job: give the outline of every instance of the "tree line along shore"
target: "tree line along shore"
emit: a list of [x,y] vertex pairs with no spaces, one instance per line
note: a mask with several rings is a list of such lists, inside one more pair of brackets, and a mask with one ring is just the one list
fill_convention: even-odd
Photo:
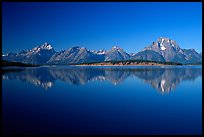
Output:
[[[202,65],[202,62],[194,63],[184,64],[177,62],[160,62],[156,61],[142,60],[127,60],[123,61],[112,61],[96,62],[89,62],[74,64],[59,64],[61,65],[84,66],[155,66],[172,65]],[[18,62],[14,62],[2,60],[2,66],[13,66],[30,67],[36,67],[46,65],[57,65],[55,64],[29,64]]]
[[112,61],[98,62],[82,63],[76,65],[81,66],[155,66],[170,65],[182,65],[182,63],[174,62],[160,62],[156,61],[142,60],[127,60],[123,61]]

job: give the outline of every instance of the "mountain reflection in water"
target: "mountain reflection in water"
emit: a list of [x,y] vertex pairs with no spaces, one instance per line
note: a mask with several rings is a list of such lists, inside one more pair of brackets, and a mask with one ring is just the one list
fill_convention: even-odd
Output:
[[184,80],[195,80],[197,77],[202,75],[202,68],[192,67],[154,67],[129,68],[117,67],[110,67],[105,68],[95,67],[41,67],[37,68],[10,69],[3,69],[2,79],[6,79],[10,80],[15,79],[34,84],[42,87],[46,89],[51,88],[54,84],[56,80],[59,80],[67,82],[70,84],[79,85],[83,85],[89,82],[94,81],[111,81],[115,85],[121,83],[129,77],[136,77],[143,80],[147,83],[151,84],[152,87],[158,91],[164,92],[168,92],[173,91],[180,82]]

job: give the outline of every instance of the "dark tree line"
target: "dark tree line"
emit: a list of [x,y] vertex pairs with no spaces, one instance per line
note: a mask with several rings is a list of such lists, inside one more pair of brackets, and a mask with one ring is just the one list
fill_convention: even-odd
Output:
[[14,62],[2,60],[2,66],[16,66],[29,67],[36,67],[41,65],[32,64],[29,64],[17,62]]
[[138,63],[136,64],[142,63],[146,63],[146,64],[150,63],[154,63],[168,65],[182,65],[182,63],[176,62],[163,62],[157,61],[143,60],[126,60],[122,61],[112,61],[98,62],[87,62],[79,64],[81,65],[90,65],[98,63],[110,63],[114,65],[117,64],[121,64],[122,63],[124,65],[128,65],[132,63]]

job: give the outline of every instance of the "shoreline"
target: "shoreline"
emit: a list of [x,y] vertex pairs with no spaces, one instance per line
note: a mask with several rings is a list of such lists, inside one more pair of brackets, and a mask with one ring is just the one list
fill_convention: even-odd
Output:
[[[120,66],[185,66],[183,65],[72,65],[75,66],[103,66],[101,67],[106,66],[117,66],[115,67]],[[196,65],[191,65],[193,66],[194,66]],[[187,66],[188,66],[188,65],[184,65]],[[190,65],[189,65],[189,66],[190,66]]]
[[72,66],[103,66],[101,67],[106,66],[117,66],[115,67],[120,66],[203,66],[201,65],[165,65],[161,64],[163,65],[69,65]]
[[83,64],[73,65],[76,66],[181,66],[183,65],[179,65],[171,64],[173,65],[167,64],[153,63],[147,63],[149,64],[145,63],[137,63],[123,64],[119,64],[105,63],[98,63],[94,64]]

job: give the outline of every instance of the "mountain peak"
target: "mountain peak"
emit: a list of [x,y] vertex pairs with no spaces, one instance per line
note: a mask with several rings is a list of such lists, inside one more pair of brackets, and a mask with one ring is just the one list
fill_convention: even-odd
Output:
[[173,47],[174,49],[179,50],[180,48],[176,42],[176,41],[169,39],[171,38],[163,37],[159,37],[156,42],[153,42],[154,45],[155,43],[158,44],[160,49],[163,50],[163,51],[167,49],[167,47]]
[[190,63],[194,62],[202,61],[202,60],[199,54],[193,49],[184,49],[180,48],[176,41],[169,38],[161,37],[159,37],[156,42],[153,42],[150,46],[146,47],[140,52],[134,56],[134,59],[140,59],[153,60],[160,61],[175,62],[186,63]]
[[54,48],[49,44],[47,42],[43,44],[40,48],[50,50]]
[[121,48],[115,45],[116,46],[114,46],[110,49],[121,49]]
[[79,49],[85,50],[87,49],[83,46],[84,47],[82,47]]
[[163,42],[171,42],[171,39],[166,37],[159,37],[156,42],[160,43]]
[[175,62],[188,63],[202,61],[202,57],[201,59],[202,54],[197,53],[194,49],[183,49],[179,47],[175,40],[170,40],[172,39],[164,37],[160,37],[150,45],[144,48],[144,49],[137,53],[133,53],[129,54],[127,53],[121,48],[115,45],[110,49],[106,51],[107,50],[97,50],[99,51],[92,50],[88,50],[84,47],[79,48],[81,47],[78,46],[72,47],[66,50],[60,51],[59,53],[54,50],[51,45],[47,42],[40,46],[35,47],[35,48],[17,53],[10,53],[5,55],[5,54],[2,55],[3,59],[7,60],[16,61],[27,63],[35,63],[44,64],[48,63],[59,64],[69,64],[87,62],[98,61],[96,62],[103,61],[109,61],[113,60],[116,61],[134,59],[140,59],[156,61],[168,61]]
[[[35,48],[28,50],[31,52],[40,52],[42,50],[53,50],[53,47],[49,44],[47,42],[45,43],[41,46],[33,47]],[[24,52],[24,51],[23,50],[23,52]]]

